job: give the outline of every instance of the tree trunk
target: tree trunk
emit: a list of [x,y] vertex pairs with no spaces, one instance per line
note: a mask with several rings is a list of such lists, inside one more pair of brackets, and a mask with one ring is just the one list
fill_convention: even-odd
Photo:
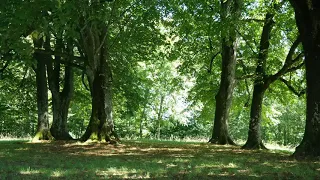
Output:
[[257,82],[254,86],[253,96],[252,101],[250,114],[250,118],[248,136],[247,140],[245,144],[242,148],[245,149],[266,149],[262,142],[261,135],[261,121],[262,105],[264,94],[266,90],[266,88],[262,82]]
[[[72,67],[68,66],[65,67],[64,80],[64,84],[62,92],[60,92],[60,69],[61,71],[60,63],[61,57],[55,55],[55,60],[53,61],[51,56],[48,57],[47,68],[49,79],[49,86],[52,96],[52,102],[53,120],[52,125],[50,129],[51,133],[56,140],[71,140],[73,139],[70,135],[67,127],[68,113],[70,102],[71,101],[74,89],[73,85],[74,81]],[[61,39],[57,39],[56,46],[55,48],[57,52],[63,52],[63,43]],[[46,50],[51,50],[50,45],[49,34],[45,44]],[[73,55],[71,48],[67,48],[70,55]],[[67,45],[70,46],[70,44]]]
[[306,68],[307,90],[307,102],[306,123],[304,135],[303,139],[299,146],[296,149],[293,156],[297,158],[314,157],[320,156],[320,88],[320,70],[320,17],[320,7],[318,1],[314,0],[289,0],[295,11],[296,22],[302,39],[302,42],[305,53]]
[[268,57],[270,42],[270,38],[272,29],[274,25],[274,21],[273,20],[274,14],[270,13],[266,13],[265,20],[261,36],[257,67],[256,68],[256,73],[257,77],[254,83],[254,88],[252,101],[251,108],[249,125],[248,136],[247,140],[245,144],[242,148],[245,149],[266,149],[262,142],[261,135],[261,122],[262,104],[265,92],[271,83],[269,79],[270,78],[266,78],[266,70],[265,70]]
[[104,58],[102,58],[100,63],[101,63],[99,68],[97,72],[91,77],[88,78],[92,80],[91,90],[92,102],[92,111],[90,121],[85,133],[81,139],[84,141],[91,139],[92,140],[111,142],[111,135],[114,135],[118,140],[118,138],[114,131],[114,127],[112,115],[112,86],[111,69]]
[[229,0],[225,2],[221,1],[221,21],[224,22],[229,23],[231,27],[228,27],[227,33],[221,31],[222,37],[221,43],[222,45],[222,67],[220,87],[218,92],[215,98],[216,100],[216,105],[214,123],[213,131],[211,139],[209,141],[210,143],[219,144],[229,144],[236,145],[229,136],[228,127],[229,111],[231,106],[232,100],[232,96],[234,88],[235,82],[236,53],[236,27],[231,25],[236,23],[230,23],[232,20],[235,21],[239,19],[240,11],[240,2],[237,0]]
[[53,122],[50,130],[52,134],[55,138],[57,140],[70,140],[74,139],[70,136],[67,125],[68,116],[68,112],[73,92],[73,72],[71,67],[65,67],[65,82],[64,91],[60,92],[52,93],[52,102],[53,118]]
[[[92,101],[92,110],[89,124],[84,134],[81,139],[83,141],[91,140],[106,141],[112,143],[117,142],[110,139],[113,135],[118,142],[119,138],[115,132],[112,114],[113,107],[112,104],[112,66],[108,48],[109,33],[108,26],[105,22],[83,16],[80,19],[79,25],[83,28],[80,39],[81,39],[81,50],[85,55],[86,74],[88,78]],[[100,12],[99,6],[90,6],[93,15],[95,13],[99,14]]]
[[48,108],[48,92],[47,83],[46,70],[45,61],[43,57],[39,54],[35,52],[35,58],[37,61],[36,75],[37,93],[37,99],[38,117],[37,130],[36,134],[33,139],[34,140],[50,140],[53,138],[49,130]]
[[139,131],[139,135],[141,139],[143,136],[143,119],[147,118],[146,117],[146,103],[143,108],[143,110],[140,118]]
[[164,99],[164,95],[161,95],[160,102],[159,110],[158,112],[158,116],[157,121],[158,119],[157,123],[158,121],[157,135],[157,139],[160,139],[161,133],[161,127],[162,115],[163,105]]

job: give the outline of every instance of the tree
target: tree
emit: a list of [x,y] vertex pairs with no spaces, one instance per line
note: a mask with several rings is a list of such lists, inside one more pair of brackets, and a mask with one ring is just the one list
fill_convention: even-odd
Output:
[[250,118],[248,137],[247,141],[243,147],[245,149],[256,149],[265,148],[262,142],[261,136],[261,132],[260,128],[261,124],[262,102],[263,102],[264,94],[271,84],[277,80],[286,73],[294,71],[302,67],[303,63],[298,64],[301,60],[302,53],[296,55],[295,51],[300,43],[300,38],[298,37],[293,44],[290,49],[287,55],[285,62],[282,67],[279,71],[272,75],[268,75],[266,70],[267,66],[268,58],[270,42],[273,27],[275,23],[274,20],[275,13],[271,13],[271,11],[277,11],[283,4],[273,4],[274,8],[270,11],[266,13],[262,32],[260,40],[258,59],[255,75],[254,87],[252,101],[251,105]]
[[[79,41],[78,50],[83,53],[85,61],[85,70],[88,78],[89,86],[92,98],[92,113],[88,127],[81,140],[94,139],[109,141],[111,135],[115,134],[112,111],[113,111],[113,92],[114,88],[120,88],[113,85],[118,84],[117,81],[121,81],[124,72],[131,72],[131,66],[136,66],[138,58],[146,58],[145,54],[151,53],[160,41],[159,30],[156,25],[159,23],[159,13],[157,10],[157,3],[149,1],[115,1],[102,4],[98,1],[91,2],[82,4],[77,10],[80,18],[77,21],[82,30],[77,32]],[[150,44],[150,39],[155,40]],[[135,53],[139,54],[136,57]]]
[[221,11],[220,15],[221,19],[221,23],[227,24],[226,28],[229,29],[225,32],[221,30],[221,45],[222,65],[221,80],[219,90],[215,98],[216,100],[216,107],[214,120],[214,124],[212,136],[209,142],[219,144],[235,144],[230,137],[228,130],[228,121],[230,108],[232,101],[232,96],[235,84],[236,53],[236,41],[237,37],[236,30],[239,18],[240,18],[242,2],[241,0],[231,0],[223,1],[221,0]]
[[320,136],[320,83],[320,70],[319,72],[320,64],[320,13],[319,15],[320,6],[319,1],[313,0],[289,0],[294,9],[295,13],[296,22],[301,38],[305,56],[306,66],[307,94],[306,124],[303,139],[299,146],[296,149],[293,155],[298,158],[303,158],[309,156],[315,157],[316,156],[320,156],[320,142],[319,144]]
[[[36,134],[33,139],[34,140],[49,140],[53,138],[50,132],[49,126],[49,122],[48,101],[48,93],[46,69],[46,64],[44,55],[35,52],[34,57],[37,62],[36,68],[35,69],[36,75],[37,97],[38,119],[37,130]],[[44,42],[42,38],[38,39],[33,38],[33,43],[34,41],[34,47],[36,47],[40,48],[43,46],[43,42]]]
[[[70,103],[73,93],[73,68],[69,65],[65,65],[64,69],[63,88],[60,87],[61,82],[60,81],[61,77],[60,73],[61,69],[61,60],[65,60],[65,62],[71,62],[70,60],[73,56],[73,46],[70,41],[67,43],[63,42],[63,40],[57,37],[55,45],[55,50],[57,53],[61,53],[65,52],[69,55],[66,59],[56,55],[54,61],[51,55],[46,55],[46,61],[48,76],[49,88],[51,92],[52,96],[52,103],[53,121],[50,130],[51,133],[56,140],[69,140],[74,139],[70,136],[67,125],[68,114]],[[51,52],[50,39],[50,35],[46,35],[45,45],[44,49],[48,52]],[[68,48],[63,48],[66,46]],[[62,91],[59,90],[62,89]]]

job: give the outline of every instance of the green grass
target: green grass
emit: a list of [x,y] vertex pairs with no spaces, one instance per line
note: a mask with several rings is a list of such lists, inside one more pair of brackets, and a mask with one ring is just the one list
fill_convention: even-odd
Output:
[[0,179],[114,179],[320,179],[320,162],[316,161],[297,161],[289,158],[290,152],[286,151],[246,151],[234,146],[218,146],[205,143],[162,141],[137,141],[125,141],[117,145],[112,145],[100,143],[55,142],[37,143],[30,143],[23,141],[0,141]]

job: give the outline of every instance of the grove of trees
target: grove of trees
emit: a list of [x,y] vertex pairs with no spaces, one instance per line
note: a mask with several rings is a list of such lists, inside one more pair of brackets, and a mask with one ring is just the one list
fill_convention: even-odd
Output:
[[265,149],[265,143],[275,143],[284,145],[297,146],[294,156],[299,158],[320,156],[320,63],[320,3],[315,0],[216,0],[212,1],[200,0],[171,1],[129,0],[1,0],[0,8],[0,137],[33,137],[33,140],[57,140],[104,141],[113,143],[123,138],[155,138],[160,139],[207,138],[210,143],[223,145],[228,144],[234,145],[244,141],[243,149]]

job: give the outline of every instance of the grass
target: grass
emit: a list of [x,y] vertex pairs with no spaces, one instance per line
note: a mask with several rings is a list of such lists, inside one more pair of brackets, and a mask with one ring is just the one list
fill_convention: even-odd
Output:
[[130,141],[125,141],[117,145],[112,145],[101,143],[56,142],[32,143],[24,141],[0,141],[0,179],[109,179],[262,179],[320,179],[320,161],[298,161],[288,158],[291,152],[285,151],[246,151],[234,146],[218,146],[205,143],[187,142],[132,140]]

